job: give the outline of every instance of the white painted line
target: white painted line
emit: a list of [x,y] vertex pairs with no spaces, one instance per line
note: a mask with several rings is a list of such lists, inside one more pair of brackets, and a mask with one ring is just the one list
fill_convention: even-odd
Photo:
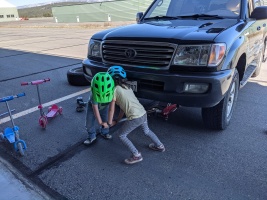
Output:
[[[48,107],[54,104],[67,100],[76,96],[78,96],[85,93],[90,91],[90,88],[83,90],[66,96],[52,101],[48,102],[44,104],[43,105],[42,103],[43,107]],[[38,106],[37,106],[34,107],[29,109],[15,114],[13,115],[12,115],[14,120],[15,119],[26,115],[36,111],[40,109],[38,109]],[[6,122],[10,121],[10,117],[9,116],[1,119],[0,120],[0,124],[2,124]]]

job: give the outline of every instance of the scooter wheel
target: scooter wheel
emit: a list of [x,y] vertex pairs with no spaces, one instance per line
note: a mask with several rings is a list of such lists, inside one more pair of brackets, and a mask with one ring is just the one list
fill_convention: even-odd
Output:
[[58,111],[61,116],[62,114],[63,110],[62,106],[61,108],[60,106]]
[[0,140],[3,140],[4,139],[4,135],[1,131],[0,136]]
[[39,125],[43,128],[45,129],[47,124],[47,118],[42,116],[42,117],[39,118]]
[[17,147],[19,152],[21,156],[24,156],[24,151],[23,146],[21,142],[18,142]]
[[77,106],[76,109],[77,112],[82,112],[84,109],[84,107],[82,106]]

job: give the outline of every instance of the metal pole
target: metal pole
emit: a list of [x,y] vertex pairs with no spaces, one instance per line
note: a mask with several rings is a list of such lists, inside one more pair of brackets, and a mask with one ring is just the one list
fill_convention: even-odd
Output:
[[43,116],[44,114],[41,102],[41,99],[39,90],[39,86],[37,83],[36,87],[37,85],[37,90],[39,103],[40,111],[40,115]]
[[14,129],[15,126],[12,114],[11,113],[9,106],[7,101],[5,102],[7,107],[10,118],[12,123]]

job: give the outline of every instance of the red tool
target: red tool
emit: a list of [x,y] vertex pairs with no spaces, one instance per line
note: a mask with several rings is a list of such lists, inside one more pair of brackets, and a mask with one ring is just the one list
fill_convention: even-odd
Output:
[[154,114],[154,115],[163,117],[166,120],[168,120],[169,115],[172,111],[173,112],[177,110],[177,104],[173,104],[169,103],[165,106],[159,104],[152,107],[148,109],[147,110],[147,114],[149,115]]
[[50,81],[50,80],[48,77],[47,79],[37,80],[29,82],[22,82],[21,84],[22,86],[29,85],[35,85],[37,86],[37,90],[39,103],[38,108],[40,111],[39,124],[42,128],[46,128],[46,126],[48,122],[48,118],[52,118],[56,116],[58,114],[62,115],[62,107],[60,107],[55,104],[48,108],[48,113],[46,114],[44,113],[42,103],[41,105],[41,101],[39,89],[39,84],[41,84]]

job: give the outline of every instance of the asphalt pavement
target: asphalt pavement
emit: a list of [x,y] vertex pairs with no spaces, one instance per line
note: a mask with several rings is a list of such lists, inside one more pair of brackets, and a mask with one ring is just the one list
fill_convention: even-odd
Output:
[[[55,25],[52,21],[32,20],[27,22],[15,22],[11,24],[0,23],[0,97],[26,92],[26,96],[9,102],[10,108],[14,109],[15,123],[20,127],[20,136],[27,144],[26,156],[21,157],[7,141],[0,141],[1,170],[0,174],[1,185],[11,185],[16,187],[5,189],[6,195],[1,187],[0,199],[15,199],[17,196],[7,197],[11,192],[14,196],[18,193],[26,195],[17,197],[24,200],[30,195],[34,199],[42,198],[55,199],[73,199],[77,200],[92,199],[119,199],[130,200],[134,199],[203,200],[223,200],[227,199],[242,200],[267,200],[267,174],[267,122],[266,118],[267,108],[267,63],[263,64],[260,76],[250,79],[246,86],[239,91],[238,101],[229,127],[223,131],[212,131],[205,128],[202,121],[200,109],[180,107],[177,111],[170,115],[168,121],[155,117],[149,117],[149,126],[158,136],[166,147],[165,153],[153,152],[148,147],[149,142],[140,130],[136,130],[128,136],[142,153],[144,160],[136,165],[130,166],[124,164],[123,160],[131,155],[118,138],[116,132],[112,131],[113,139],[109,141],[99,137],[94,145],[87,147],[83,145],[83,140],[87,137],[84,125],[85,112],[76,113],[76,97],[88,98],[88,86],[79,87],[68,84],[66,75],[69,69],[81,66],[81,62],[86,56],[89,38],[95,33],[108,28],[109,24],[95,25]],[[37,80],[50,77],[51,81],[40,85],[40,92],[45,111],[53,103],[63,107],[63,115],[59,115],[49,121],[47,127],[44,131],[38,124],[40,114],[37,108],[38,100],[36,87],[32,85],[21,86],[21,82]],[[8,116],[0,116],[0,132],[11,125]],[[0,103],[0,113],[6,112],[6,106]]]

